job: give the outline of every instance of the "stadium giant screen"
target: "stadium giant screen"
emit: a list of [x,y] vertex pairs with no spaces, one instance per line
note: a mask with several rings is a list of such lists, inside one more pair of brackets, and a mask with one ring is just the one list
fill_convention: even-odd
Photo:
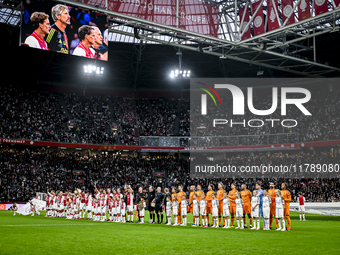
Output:
[[91,12],[91,11],[64,5],[53,1],[46,1],[42,2],[37,0],[23,2],[22,18],[21,37],[20,41],[21,45],[27,46],[34,48],[89,58],[108,61],[108,28],[107,16],[102,14]]

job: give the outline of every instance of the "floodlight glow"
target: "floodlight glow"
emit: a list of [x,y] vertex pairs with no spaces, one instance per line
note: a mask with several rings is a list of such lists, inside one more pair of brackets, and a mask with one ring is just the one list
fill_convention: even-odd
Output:
[[97,67],[94,65],[84,65],[84,73],[86,74],[90,74],[94,73],[99,74],[103,74],[104,72],[104,67]]
[[171,70],[170,73],[170,78],[189,78],[190,76],[190,72],[192,71],[188,70],[181,70],[175,69],[177,70]]

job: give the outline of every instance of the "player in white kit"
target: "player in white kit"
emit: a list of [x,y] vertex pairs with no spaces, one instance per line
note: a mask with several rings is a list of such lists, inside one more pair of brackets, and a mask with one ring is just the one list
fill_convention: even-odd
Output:
[[242,219],[243,215],[243,201],[241,197],[240,199],[240,193],[238,192],[235,193],[236,199],[235,198],[236,209],[236,213],[237,227],[234,229],[244,229],[244,223]]
[[182,226],[187,226],[187,210],[188,204],[186,199],[186,195],[185,194],[182,196],[181,207],[181,213],[183,220],[183,221],[181,225]]
[[120,210],[121,218],[122,216],[121,222],[124,223],[126,222],[126,218],[125,216],[126,210],[125,212],[126,208],[125,202],[123,197],[121,200]]
[[265,230],[270,230],[269,226],[269,222],[270,212],[271,199],[268,195],[268,194],[267,190],[264,190],[263,203],[263,217],[265,220],[265,226],[267,226],[262,229]]
[[302,193],[303,192],[299,192],[298,195],[297,201],[299,204],[299,210],[300,222],[303,218],[303,221],[306,221],[305,216],[305,198]]
[[166,210],[167,224],[165,225],[171,225],[171,219],[172,209],[172,205],[171,198],[169,197],[167,197],[166,202]]
[[219,227],[218,224],[218,209],[219,203],[217,199],[216,200],[216,196],[214,192],[212,195],[212,215],[213,223],[214,223],[212,227],[214,228],[218,228]]
[[175,196],[173,197],[172,208],[174,220],[174,222],[173,226],[178,226],[178,216],[177,218],[178,214],[179,205],[178,201],[177,196]]
[[[144,223],[144,219],[145,213],[146,204],[143,197],[142,196],[141,200],[143,207],[141,210],[139,208],[139,212],[140,222],[142,224]],[[171,214],[170,215],[171,217]]]
[[116,198],[115,205],[115,209],[116,217],[115,222],[120,222],[122,221],[121,216],[121,197],[117,195]]
[[192,202],[193,208],[193,217],[194,225],[193,225],[194,227],[199,226],[199,218],[200,214],[199,209],[199,200],[197,199],[197,195],[195,194],[194,193]]
[[[278,228],[275,230],[280,231],[278,230],[285,231],[286,229],[285,225],[284,212],[284,205],[285,203],[283,198],[282,195],[281,191],[278,188],[275,192],[276,196],[275,198],[276,208],[276,214],[275,216],[278,220]],[[282,228],[281,230],[281,226],[280,219],[282,222]]]
[[229,218],[230,212],[230,200],[228,198],[228,193],[226,192],[224,192],[223,197],[223,217],[225,221],[223,229],[224,228],[230,228],[230,216]]
[[204,193],[201,194],[200,209],[200,213],[202,220],[202,227],[207,227],[208,222],[207,219],[206,206],[207,208],[207,201],[206,201]]
[[117,197],[113,195],[112,198],[112,206],[111,210],[113,215],[113,221],[116,222],[117,222],[117,210],[116,206],[117,204],[116,202],[118,198]]
[[[252,210],[251,215],[253,219],[253,225],[251,229],[255,229],[258,230],[260,229],[260,225],[259,210],[260,198],[257,196],[258,192],[259,191],[255,190],[253,191],[253,195],[251,199],[251,208]],[[257,228],[256,226],[257,224]]]

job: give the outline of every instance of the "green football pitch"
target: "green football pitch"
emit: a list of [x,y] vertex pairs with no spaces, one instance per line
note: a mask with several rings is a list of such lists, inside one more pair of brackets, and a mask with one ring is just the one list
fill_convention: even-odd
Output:
[[[19,215],[13,216],[12,212],[2,211],[0,215],[0,254],[272,254],[340,254],[340,217],[326,216],[307,214],[305,222],[299,221],[298,213],[292,213],[292,231],[270,231],[241,229],[232,229],[191,227],[192,218],[188,215],[188,227],[152,224],[96,222],[85,220],[73,220],[50,218],[44,217],[44,212],[39,216],[32,217]],[[145,219],[148,223],[148,213]]]

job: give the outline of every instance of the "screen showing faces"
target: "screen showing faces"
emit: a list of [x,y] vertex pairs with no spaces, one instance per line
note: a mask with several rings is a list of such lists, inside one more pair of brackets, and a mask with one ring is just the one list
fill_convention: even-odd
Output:
[[106,61],[108,60],[108,20],[106,15],[101,14],[78,8],[61,4],[53,1],[31,0],[26,0],[23,4],[22,24],[21,33],[21,44],[33,48],[51,51],[78,56]]

